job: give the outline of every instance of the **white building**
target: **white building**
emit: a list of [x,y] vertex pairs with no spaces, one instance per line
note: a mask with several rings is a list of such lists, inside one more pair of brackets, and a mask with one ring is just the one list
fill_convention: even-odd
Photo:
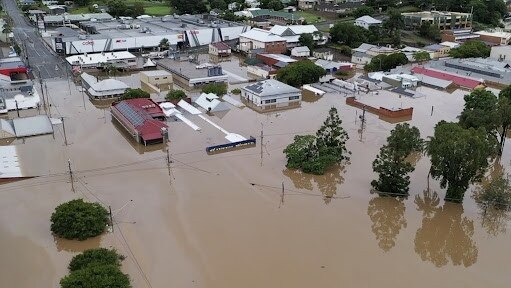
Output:
[[223,42],[217,42],[209,44],[209,54],[220,57],[227,56],[231,55],[231,50],[230,46]]
[[291,106],[295,103],[299,104],[302,97],[301,90],[273,79],[268,79],[243,87],[241,91],[241,98],[261,109],[269,109],[282,108]]
[[495,46],[491,48],[490,58],[500,61],[507,61],[511,62],[511,46],[507,45],[501,45],[499,46]]
[[266,30],[255,28],[250,30],[239,35],[239,49],[245,52],[249,52],[255,49],[262,49],[266,52],[273,53],[283,53],[287,50],[286,39],[270,32]]
[[352,50],[352,55],[351,62],[356,64],[360,64],[364,65],[369,63],[373,57],[380,55],[389,55],[398,51],[389,47],[372,45],[372,44],[363,43],[359,47]]
[[310,49],[306,46],[298,46],[300,47],[296,47],[291,50],[291,56],[298,57],[309,57],[310,55]]
[[380,26],[382,25],[382,21],[376,19],[370,16],[366,15],[356,19],[354,25],[361,27],[368,30],[371,26]]
[[216,94],[212,93],[202,93],[198,98],[194,100],[194,103],[209,112],[216,112],[230,110],[229,106],[224,102],[220,101],[220,99]]
[[124,93],[129,87],[124,83],[118,80],[113,79],[99,80],[95,77],[87,73],[82,73],[81,75],[82,85],[87,93],[91,99],[98,100],[104,100],[108,99],[117,98],[124,94]]
[[311,34],[314,40],[318,45],[322,45],[326,44],[327,38],[317,29],[315,25],[290,25],[286,26],[278,25],[274,25],[270,30],[271,33],[280,36],[286,40],[288,48],[300,46],[299,37],[303,34]]
[[71,67],[90,68],[96,68],[100,67],[106,63],[111,64],[115,67],[122,68],[129,68],[133,67],[137,65],[136,56],[131,53],[127,51],[122,51],[118,52],[106,52],[90,54],[76,55],[70,56],[65,59]]
[[142,87],[144,88],[144,85],[148,87],[152,90],[156,92],[167,91],[172,89],[173,81],[172,74],[164,70],[151,70],[147,71],[143,71],[139,73]]

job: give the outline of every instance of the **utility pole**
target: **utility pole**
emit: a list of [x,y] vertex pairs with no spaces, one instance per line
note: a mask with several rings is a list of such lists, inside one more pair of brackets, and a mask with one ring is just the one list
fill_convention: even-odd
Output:
[[431,115],[429,116],[432,116],[434,111],[434,106],[432,106],[431,109]]
[[19,111],[18,102],[19,101],[15,100],[16,110],[18,119],[20,116]]
[[114,232],[114,226],[112,212],[110,204],[108,207],[109,207],[109,214],[111,223],[112,233]]
[[47,86],[47,84],[48,83],[44,82],[45,86],[47,101],[46,101],[48,108],[48,116],[51,117],[51,103],[49,97]]
[[62,124],[63,126],[63,130],[65,143],[66,147],[68,145],[66,132],[65,128],[64,117],[61,117]]
[[284,182],[282,182],[281,198],[280,200],[279,209],[282,205],[283,207],[284,202],[284,198],[285,192]]
[[71,161],[72,160],[68,159],[68,166],[70,178],[71,186],[73,192],[75,192],[74,185],[73,173],[71,165]]
[[359,116],[360,120],[361,120],[360,137],[359,141],[362,142],[363,133],[365,128],[365,120],[366,122],[365,116],[366,108],[367,107],[363,106],[363,110],[362,115]]
[[166,128],[162,127],[160,131],[163,139],[163,147],[164,151],[166,154],[166,159],[169,176],[171,176],[171,173],[170,162],[171,164],[169,150],[167,145],[168,131]]
[[42,98],[43,104],[43,108],[45,111],[46,114],[47,112],[46,103],[45,99],[45,95],[43,87],[43,81],[41,76],[40,69],[38,72],[40,88],[41,88]]

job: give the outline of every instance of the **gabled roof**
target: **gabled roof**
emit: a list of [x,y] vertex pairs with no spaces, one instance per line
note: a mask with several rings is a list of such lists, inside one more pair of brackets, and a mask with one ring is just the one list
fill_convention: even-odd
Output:
[[306,46],[298,46],[300,47],[296,47],[292,49],[292,52],[296,52],[298,53],[305,52],[309,52],[310,54],[310,49]]
[[361,17],[360,17],[355,20],[357,21],[361,21],[370,24],[380,24],[383,22],[381,21],[376,19],[370,16],[366,15]]
[[289,29],[291,31],[296,35],[304,34],[305,33],[309,33],[311,34],[317,31],[320,31],[313,25],[292,25],[284,26],[280,25],[276,25],[270,29],[270,32],[277,35],[282,36],[282,35],[285,31]]
[[220,50],[226,50],[230,49],[230,46],[223,42],[217,42],[209,44],[215,47]]
[[240,33],[240,37],[244,37],[249,39],[254,40],[261,42],[271,42],[286,41],[284,38],[274,34],[270,33],[270,31],[265,30],[257,28],[254,28],[250,30],[241,34]]

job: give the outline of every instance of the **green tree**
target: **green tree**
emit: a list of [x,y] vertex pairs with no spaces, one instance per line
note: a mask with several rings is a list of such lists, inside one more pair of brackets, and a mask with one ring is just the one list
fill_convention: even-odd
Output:
[[180,0],[169,0],[170,2],[171,7],[180,14],[199,14],[207,12],[207,7],[204,1],[202,0],[188,0],[184,1]]
[[88,6],[90,2],[90,0],[76,0],[74,1],[73,2],[73,3],[81,7]]
[[280,81],[292,86],[296,87],[300,87],[305,84],[314,83],[318,81],[320,77],[324,76],[326,73],[324,69],[318,66],[313,62],[309,60],[304,60],[295,62],[279,70],[278,70],[276,78]]
[[107,2],[108,10],[109,14],[115,17],[124,16],[128,16],[127,11],[128,13],[128,8],[124,1],[118,0],[111,0]]
[[387,144],[382,147],[379,154],[373,162],[373,171],[379,174],[378,180],[372,180],[371,185],[378,191],[383,192],[382,195],[387,195],[391,192],[391,196],[400,195],[408,195],[409,176],[407,174],[414,171],[414,167],[410,163],[406,161],[407,157],[416,152],[422,152],[424,147],[424,143],[420,136],[420,131],[416,126],[411,127],[407,122],[403,124],[399,124],[391,131],[390,135],[387,139]]
[[241,89],[237,88],[234,89],[230,91],[232,92],[230,93],[235,94],[241,94]]
[[390,9],[388,10],[387,11],[387,18],[383,23],[383,27],[388,30],[390,35],[392,35],[396,33],[400,33],[398,31],[404,27],[404,20],[402,16],[400,11],[396,9]]
[[124,100],[140,98],[150,98],[150,94],[147,92],[139,88],[134,89],[132,88],[128,88],[120,98],[120,100]]
[[170,43],[169,45],[169,40],[166,38],[162,38],[159,44],[159,47],[162,49],[169,49]]
[[135,2],[131,8],[131,16],[133,17],[137,17],[144,14],[145,13],[144,6],[143,2]]
[[481,127],[485,129],[489,136],[492,137],[499,142],[499,148],[497,152],[501,155],[505,142],[507,133],[511,125],[511,102],[509,96],[509,88],[502,90],[498,98],[490,91],[482,89],[476,89],[471,93],[464,96],[465,104],[464,109],[459,117],[460,126],[467,128],[471,127],[476,129]]
[[419,35],[429,39],[432,40],[436,41],[440,40],[440,32],[439,28],[435,25],[430,25],[432,24],[428,21],[424,21],[421,25],[419,29]]
[[93,266],[108,265],[120,268],[121,262],[124,258],[124,256],[119,255],[116,251],[104,248],[97,248],[95,249],[89,249],[84,251],[84,252],[73,257],[68,267],[68,269],[72,272]]
[[366,15],[370,16],[374,14],[375,12],[373,8],[369,6],[362,6],[356,9],[352,12],[353,17],[358,18]]
[[271,9],[275,11],[279,11],[285,8],[284,7],[284,6],[280,0],[270,0],[268,4],[268,9]]
[[489,57],[491,48],[487,46],[484,42],[475,40],[464,42],[464,43],[458,47],[450,50],[448,55],[454,58],[473,58],[480,57],[484,58]]
[[213,9],[227,10],[227,8],[228,4],[223,0],[212,0],[210,3],[210,8]]
[[299,169],[303,172],[312,174],[323,175],[328,168],[337,163],[349,160],[349,154],[351,154],[346,148],[345,143],[349,138],[347,134],[341,126],[342,123],[335,108],[331,108],[329,114],[322,127],[317,131],[316,136],[312,135],[295,135],[293,143],[289,144],[284,150],[287,160],[286,167],[292,169]]
[[308,33],[305,33],[300,35],[299,40],[300,46],[307,46],[310,50],[311,52],[314,48],[315,44],[314,39],[312,34]]
[[442,121],[436,125],[434,135],[430,140],[427,147],[427,153],[430,157],[431,161],[430,173],[434,179],[440,179],[441,188],[447,187],[445,201],[462,202],[464,194],[470,183],[478,181],[482,178],[495,151],[495,141],[487,136],[486,131],[482,128],[476,130],[473,128],[465,129],[456,123],[450,123]]
[[394,54],[384,55],[382,54],[372,58],[370,63],[366,64],[364,68],[367,72],[380,71],[388,71],[394,68],[408,63],[408,59],[404,53],[392,53]]
[[338,43],[346,45],[353,48],[358,47],[360,44],[368,42],[369,37],[371,32],[359,26],[355,26],[353,23],[345,22],[337,22],[330,30],[330,36],[333,43]]
[[180,90],[172,90],[168,92],[165,98],[167,101],[176,100],[186,99],[187,97],[184,91]]
[[86,288],[90,287],[99,288],[131,288],[131,286],[128,275],[122,273],[117,266],[109,265],[100,265],[98,266],[93,266],[75,271],[61,279],[60,284],[62,288]]
[[429,61],[431,58],[429,53],[425,51],[421,51],[414,53],[414,56],[413,56],[415,60],[416,61],[420,63],[427,61]]
[[473,197],[476,202],[481,206],[485,208],[493,208],[506,211],[511,209],[511,184],[508,178],[505,176],[503,171],[499,171],[488,183],[484,184],[475,191]]
[[108,222],[108,213],[106,209],[97,203],[84,202],[83,199],[76,199],[62,204],[57,207],[51,216],[51,231],[58,236],[67,239],[75,239],[82,240],[99,235],[104,232],[105,229]]
[[211,83],[202,87],[202,92],[205,93],[212,93],[218,95],[216,96],[221,96],[227,93],[227,85],[224,83]]

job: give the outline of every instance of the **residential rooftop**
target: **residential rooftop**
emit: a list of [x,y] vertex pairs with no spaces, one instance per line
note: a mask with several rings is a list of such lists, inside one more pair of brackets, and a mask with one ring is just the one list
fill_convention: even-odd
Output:
[[298,93],[301,91],[296,88],[276,80],[272,79],[268,79],[246,86],[242,88],[261,97],[279,95],[277,94]]

